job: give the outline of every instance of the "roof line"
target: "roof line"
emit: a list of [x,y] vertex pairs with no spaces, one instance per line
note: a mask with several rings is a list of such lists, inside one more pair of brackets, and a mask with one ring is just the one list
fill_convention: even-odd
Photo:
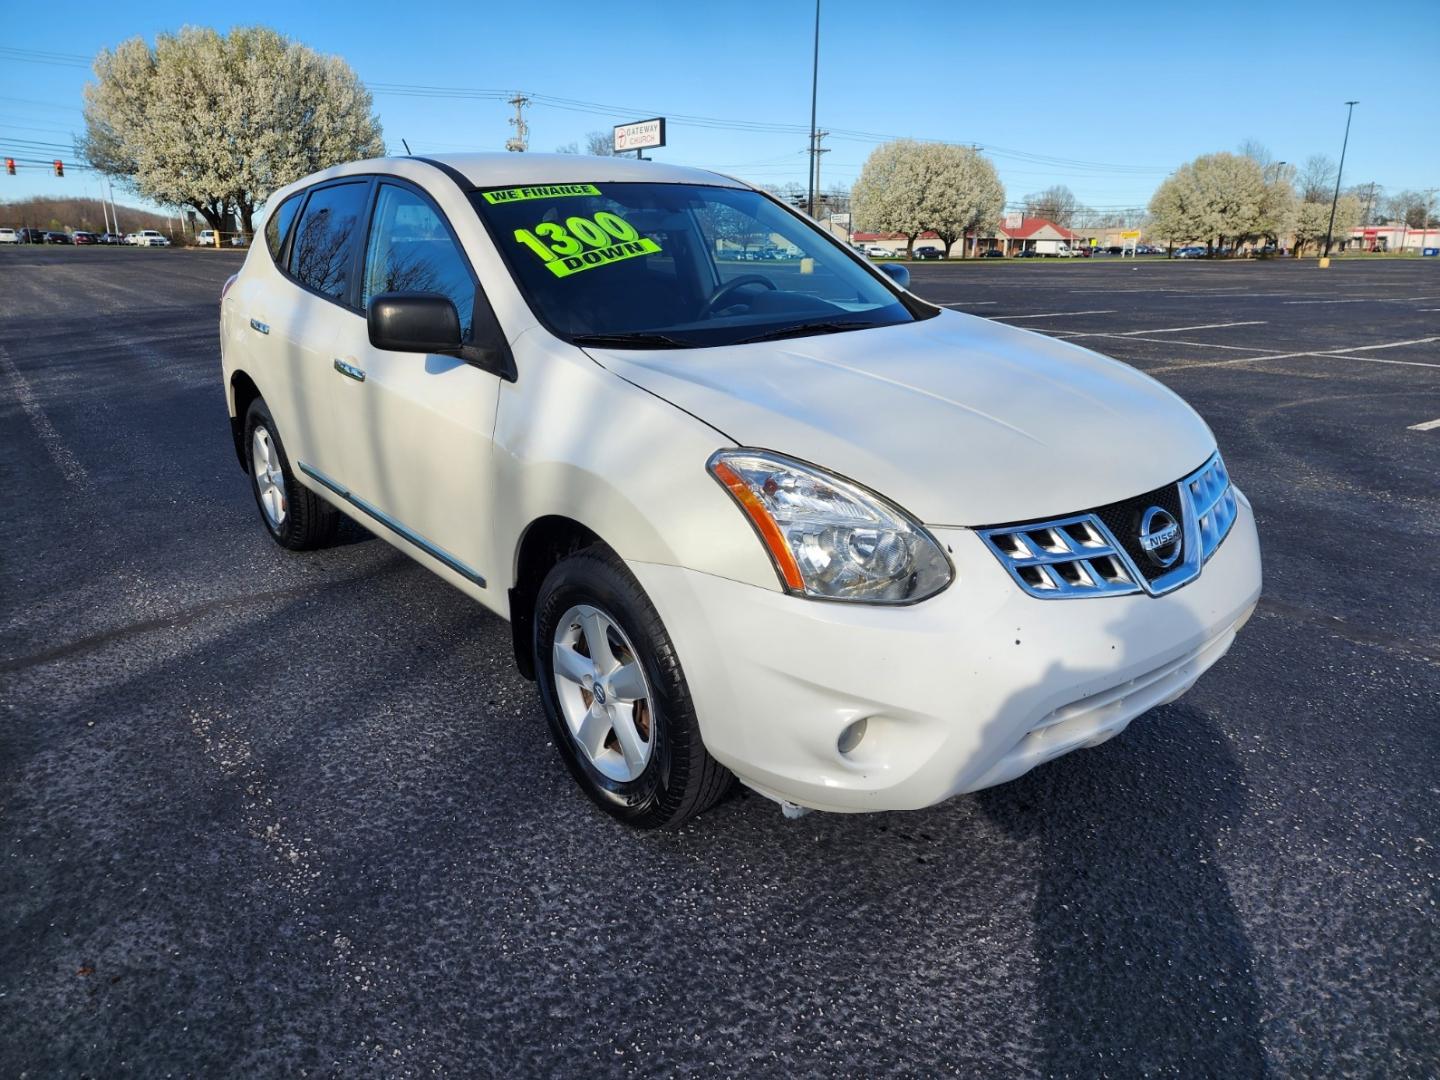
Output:
[[456,183],[464,194],[468,195],[478,189],[463,173],[448,164],[426,157],[412,156],[412,159],[432,166],[446,174],[450,179]]

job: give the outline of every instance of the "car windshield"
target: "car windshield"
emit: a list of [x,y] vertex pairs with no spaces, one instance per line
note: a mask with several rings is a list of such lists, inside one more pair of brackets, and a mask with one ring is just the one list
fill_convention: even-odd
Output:
[[654,183],[597,183],[497,189],[474,193],[473,200],[537,316],[554,332],[577,344],[646,348],[689,348],[844,331],[914,321],[937,312],[889,287],[827,236],[756,191],[715,186]]

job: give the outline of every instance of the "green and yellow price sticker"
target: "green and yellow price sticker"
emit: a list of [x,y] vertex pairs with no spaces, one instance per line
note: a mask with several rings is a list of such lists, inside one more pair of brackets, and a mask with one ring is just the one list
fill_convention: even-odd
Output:
[[633,226],[615,214],[601,210],[589,218],[574,216],[568,218],[563,226],[557,222],[543,222],[530,229],[515,229],[514,238],[538,256],[555,276],[563,278],[582,271],[643,255],[659,253],[662,249],[654,240],[641,236]]
[[487,203],[494,205],[534,199],[573,196],[597,196],[601,194],[598,188],[591,184],[562,184],[522,187],[484,192],[483,197]]

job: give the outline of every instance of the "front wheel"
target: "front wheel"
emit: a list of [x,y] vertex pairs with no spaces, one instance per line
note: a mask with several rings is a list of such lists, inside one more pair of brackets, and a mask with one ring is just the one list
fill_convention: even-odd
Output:
[[719,800],[733,781],[732,775],[706,752],[679,659],[655,608],[619,557],[598,545],[561,560],[546,577],[539,592],[532,643],[538,684],[551,733],[569,770],[589,796],[608,813],[632,826],[651,828],[676,824],[705,810]]

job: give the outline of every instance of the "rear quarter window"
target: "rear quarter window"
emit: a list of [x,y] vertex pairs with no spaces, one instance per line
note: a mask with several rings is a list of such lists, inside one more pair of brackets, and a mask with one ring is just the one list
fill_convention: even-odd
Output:
[[299,209],[304,192],[300,192],[292,195],[282,202],[268,218],[265,228],[265,243],[272,259],[279,266],[281,250],[295,216]]

